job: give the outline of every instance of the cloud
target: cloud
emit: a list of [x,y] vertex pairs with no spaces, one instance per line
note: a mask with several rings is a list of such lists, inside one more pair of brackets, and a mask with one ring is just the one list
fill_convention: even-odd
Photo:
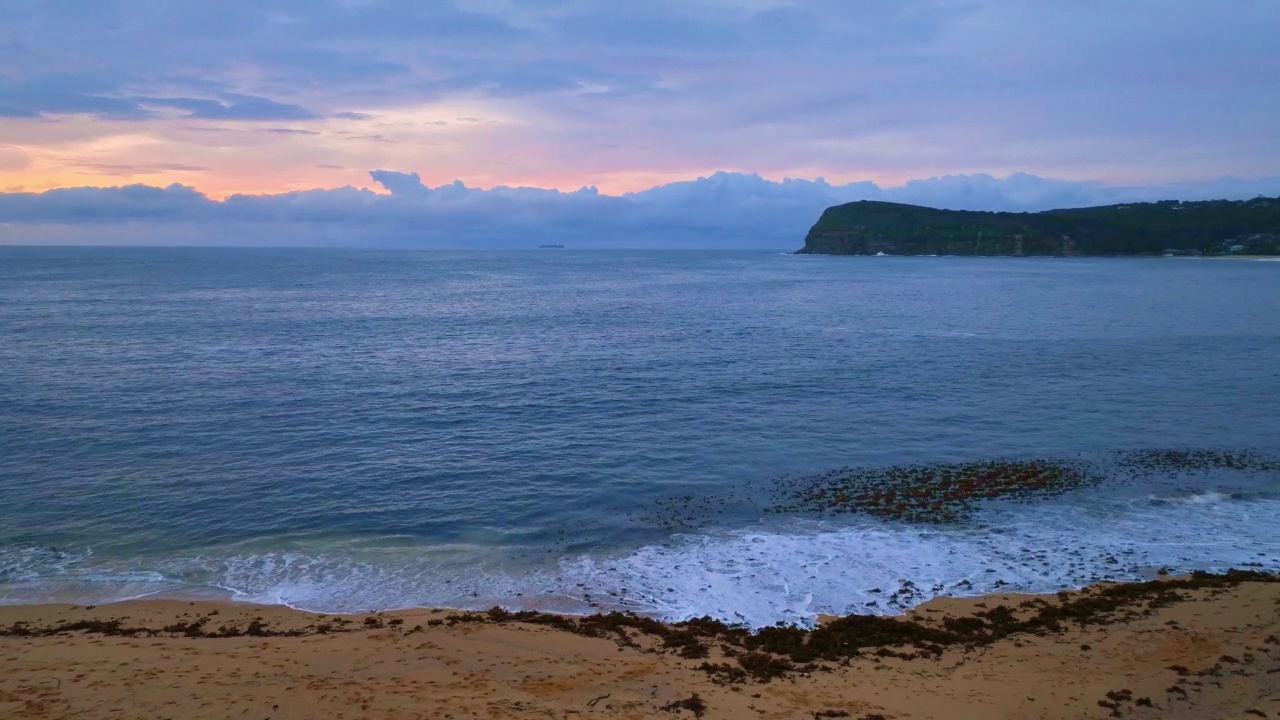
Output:
[[408,173],[384,170],[375,170],[370,172],[371,178],[393,195],[400,196],[426,196],[430,191],[424,186],[418,173],[414,172]]
[[877,199],[958,209],[1022,211],[1163,199],[1186,200],[1280,196],[1280,177],[1261,180],[1223,179],[1206,183],[1160,186],[1114,186],[1047,179],[1027,174],[943,176],[884,187],[869,181],[833,185],[821,179],[768,180],[758,175],[725,172],[621,195],[606,195],[589,186],[573,192],[533,187],[471,188],[460,182],[429,188],[417,173],[375,169],[369,175],[391,194],[348,187],[265,195],[235,195],[218,202],[184,185],[57,189],[41,193],[0,193],[0,243],[56,242],[166,244],[179,240],[189,244],[410,246],[421,247],[528,247],[546,242],[560,242],[577,247],[667,247],[795,249],[823,209],[831,205],[861,199]]
[[0,145],[0,171],[20,171],[26,169],[30,164],[31,160],[29,154],[19,148],[16,148]]
[[75,225],[142,220],[156,222],[209,218],[214,204],[192,188],[176,185],[163,188],[139,185],[115,188],[66,188],[37,193],[0,193],[0,223],[27,223]]
[[105,175],[126,176],[157,174],[172,172],[204,172],[209,170],[205,167],[176,163],[159,163],[147,165],[139,164],[112,164],[93,162],[80,162],[75,164],[76,167],[92,170]]
[[360,141],[390,144],[395,144],[397,141],[380,134],[374,134],[370,135],[353,135],[342,138],[347,141]]
[[[297,187],[319,163],[382,168],[392,162],[426,168],[430,184],[461,176],[474,183],[595,184],[615,190],[727,168],[755,169],[773,176],[873,177],[894,185],[913,177],[1027,170],[1041,175],[1134,184],[1274,175],[1280,155],[1280,96],[1273,89],[1280,65],[1275,39],[1280,3],[1197,0],[1121,3],[1021,3],[1004,0],[652,0],[634,3],[575,0],[180,0],[104,0],[92,3],[0,2],[0,44],[7,60],[0,74],[0,118],[7,118],[5,142],[23,146],[50,178],[63,178],[46,119],[78,123],[86,116],[124,157],[103,158],[104,164],[129,165],[134,145],[117,139],[144,137],[181,152],[182,159],[235,175],[203,186],[220,193],[270,174],[270,188]],[[260,145],[175,136],[173,118],[190,123],[288,123],[315,132],[265,156]],[[421,131],[429,123],[461,117],[503,118],[501,122],[450,124],[444,143]],[[358,131],[359,142],[335,143],[331,125]]]
[[207,99],[178,97],[174,98],[146,97],[133,100],[141,107],[153,108],[172,108],[184,112],[186,118],[209,120],[298,120],[317,119],[317,114],[298,105],[277,102],[268,98],[237,94],[226,94],[220,99]]
[[80,74],[43,74],[16,81],[0,79],[0,118],[44,118],[60,115],[87,114],[110,120],[145,120],[163,117],[167,111],[177,111],[180,116],[189,119],[212,120],[304,120],[318,118],[315,113],[295,104],[277,102],[265,97],[224,92],[213,98],[189,97],[163,97],[128,95],[108,81]]
[[112,88],[106,83],[81,74],[49,74],[39,73],[26,78],[14,79],[0,78],[0,118],[36,118],[60,114],[89,114],[108,119],[143,119],[154,115],[135,100],[111,96]]

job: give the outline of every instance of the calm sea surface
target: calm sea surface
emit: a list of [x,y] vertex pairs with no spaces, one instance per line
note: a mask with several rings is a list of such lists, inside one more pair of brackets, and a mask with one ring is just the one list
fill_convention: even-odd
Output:
[[[1280,479],[1275,474],[1217,471],[1128,479],[1032,504],[991,505],[971,522],[943,527],[763,512],[779,476],[818,473],[842,466],[1031,457],[1082,458],[1103,463],[1116,451],[1153,448],[1254,448],[1280,454],[1280,262],[1144,259],[831,258],[724,252],[457,252],[0,248],[0,602],[213,593],[325,611],[421,606],[520,606],[586,612],[593,604],[681,617],[708,613],[757,624],[877,607],[871,590],[911,580],[930,594],[999,586],[1048,591],[1101,576],[1140,577],[1156,568],[1219,568],[1250,563],[1280,570]],[[672,528],[673,497],[686,521],[695,507],[704,516]]]

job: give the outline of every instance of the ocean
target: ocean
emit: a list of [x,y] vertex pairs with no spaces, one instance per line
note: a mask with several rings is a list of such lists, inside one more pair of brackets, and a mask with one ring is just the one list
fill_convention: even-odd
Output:
[[[898,612],[928,597],[1005,589],[1048,592],[1101,579],[1141,579],[1157,572],[1248,567],[1280,571],[1280,470],[1266,458],[1280,457],[1280,263],[1173,259],[863,258],[744,252],[554,250],[487,252],[237,249],[0,248],[0,603],[101,602],[147,596],[222,597],[329,612],[415,607],[526,608],[572,612],[623,609],[674,619],[708,615],[753,626],[812,622],[819,613]],[[1098,482],[1041,495],[978,501],[964,518],[941,522],[783,507],[791,491],[832,470],[995,460],[1044,459],[1086,465]],[[1187,449],[1247,455],[1258,462],[1133,464],[1144,452]]]

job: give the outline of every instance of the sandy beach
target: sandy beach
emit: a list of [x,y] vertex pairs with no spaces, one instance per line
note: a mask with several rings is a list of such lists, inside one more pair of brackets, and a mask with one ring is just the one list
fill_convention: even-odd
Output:
[[741,633],[628,619],[618,626],[569,618],[422,610],[339,617],[227,602],[139,601],[103,606],[20,606],[0,608],[0,718],[249,718],[264,720],[319,718],[806,718],[1280,718],[1280,584],[1269,578],[1218,578],[1208,582],[1181,580],[1126,586],[1102,586],[1046,597],[1007,595],[931,601],[898,621],[855,619],[856,633],[801,636],[800,657],[822,640],[839,658],[792,662],[784,643],[751,650],[753,640]]

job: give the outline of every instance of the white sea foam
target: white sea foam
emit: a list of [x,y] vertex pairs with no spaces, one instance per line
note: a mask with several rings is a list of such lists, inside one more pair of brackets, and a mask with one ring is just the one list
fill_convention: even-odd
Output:
[[1215,504],[1225,502],[1231,499],[1230,494],[1214,491],[1206,491],[1208,492],[1196,493],[1182,497],[1167,498],[1153,497],[1156,502],[1170,502],[1200,505]]
[[555,569],[445,566],[406,558],[396,563],[294,554],[246,557],[223,561],[216,575],[242,599],[326,611],[347,611],[417,606],[486,607],[493,605],[574,612],[620,607],[678,620],[705,614],[758,627],[779,622],[811,623],[820,613],[898,613],[937,595],[973,595],[1001,591],[1050,592],[1106,579],[1141,579],[1162,567],[1177,571],[1253,566],[1280,571],[1280,501],[1232,499],[1229,494],[1206,492],[1179,498],[1177,503],[1132,499],[1120,505],[1016,507],[987,513],[980,527],[938,529],[865,521],[840,524],[809,521],[787,525],[683,535],[620,555],[589,554],[561,560]]
[[[1120,510],[1063,506],[991,513],[993,523],[981,530],[936,530],[866,523],[841,527],[814,525],[801,532],[754,530],[685,536],[611,560],[588,556],[564,562],[563,572],[599,594],[625,596],[635,608],[679,620],[706,614],[759,627],[780,621],[808,623],[822,613],[896,613],[938,595],[973,595],[1001,591],[1050,592],[1106,579],[1142,579],[1161,566],[1177,571],[1218,570],[1249,565],[1280,571],[1280,502],[1204,502],[1212,493],[1181,505],[1157,507],[1135,503]],[[910,591],[892,596],[908,581]]]
[[94,556],[89,548],[59,548],[26,545],[0,548],[0,604],[115,602],[151,596],[178,588],[181,584],[170,581],[157,571],[84,566]]
[[286,605],[299,609],[321,612],[357,612],[418,607],[487,608],[499,604],[517,606],[536,583],[537,573],[511,568],[496,570],[486,565],[478,555],[474,563],[425,557],[411,549],[402,548],[392,553],[283,552],[175,561],[169,566],[193,582],[206,582],[228,591],[236,601]]
[[52,572],[62,571],[91,557],[93,552],[88,548],[63,548],[26,544],[0,547],[0,583],[13,583],[36,580]]
[[785,524],[683,535],[624,553],[568,557],[551,566],[534,566],[493,558],[493,547],[443,551],[405,547],[360,552],[345,544],[311,551],[241,553],[170,559],[146,568],[84,566],[88,553],[26,548],[4,554],[9,581],[0,585],[0,604],[49,600],[100,602],[174,592],[184,588],[222,588],[237,600],[284,605],[320,612],[352,612],[412,607],[505,607],[574,612],[621,608],[678,620],[707,615],[756,627],[782,622],[810,623],[821,613],[898,613],[938,595],[973,595],[1001,591],[1050,592],[1106,579],[1141,579],[1162,567],[1177,571],[1251,566],[1280,572],[1280,501],[1210,492],[1081,504],[1014,506],[987,511],[976,526],[941,528],[888,524],[866,520],[819,521],[795,519]]

